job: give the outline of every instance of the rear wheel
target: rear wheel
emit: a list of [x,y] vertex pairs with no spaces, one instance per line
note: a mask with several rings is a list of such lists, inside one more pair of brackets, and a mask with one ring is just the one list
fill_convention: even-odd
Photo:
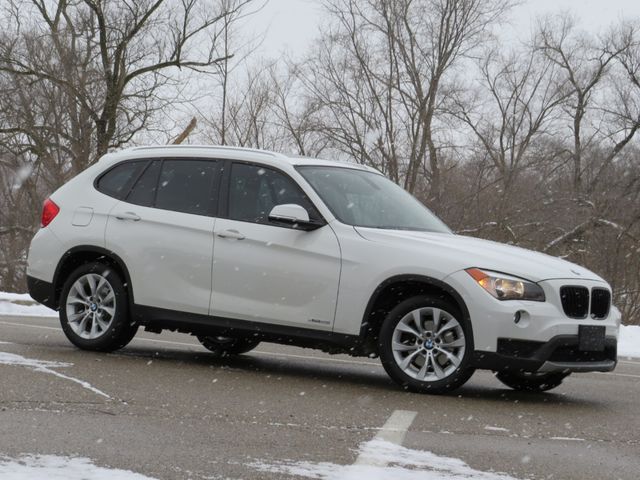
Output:
[[530,373],[526,372],[516,372],[502,371],[495,374],[496,378],[505,385],[515,390],[533,392],[544,392],[555,388],[562,384],[563,380],[571,374],[568,372]]
[[467,323],[455,306],[437,297],[427,296],[417,296],[402,302],[390,312],[383,323],[380,333],[378,346],[383,366],[391,378],[405,388],[411,391],[437,394],[449,392],[461,386],[472,376],[474,369],[468,365],[473,349],[470,329]]
[[255,348],[261,342],[258,340],[245,337],[206,336],[197,336],[202,345],[214,354],[219,357],[230,355],[237,355],[249,352]]
[[81,265],[71,274],[63,286],[60,303],[60,318],[62,329],[69,340],[79,348],[98,351],[114,351],[127,345],[135,335],[138,327],[130,323],[127,292],[119,275],[110,266],[97,262]]

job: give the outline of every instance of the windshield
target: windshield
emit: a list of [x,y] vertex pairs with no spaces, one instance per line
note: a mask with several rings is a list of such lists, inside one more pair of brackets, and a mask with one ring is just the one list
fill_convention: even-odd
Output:
[[297,169],[314,189],[335,216],[343,223],[355,226],[388,229],[427,231],[449,233],[449,228],[420,202],[403,189],[380,174],[351,168],[315,166],[302,166]]

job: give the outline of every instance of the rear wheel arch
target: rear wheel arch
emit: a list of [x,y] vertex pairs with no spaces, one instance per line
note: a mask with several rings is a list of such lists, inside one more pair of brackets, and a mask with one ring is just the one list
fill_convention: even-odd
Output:
[[422,275],[406,274],[391,277],[385,280],[378,285],[371,296],[363,315],[360,332],[360,336],[369,346],[376,340],[381,326],[387,314],[401,302],[414,296],[421,295],[434,295],[442,297],[458,308],[463,320],[468,323],[471,345],[474,346],[469,310],[461,295],[452,287],[445,282],[434,278]]
[[74,247],[65,252],[58,264],[54,273],[53,284],[56,305],[59,304],[63,286],[71,273],[81,265],[93,262],[97,262],[104,263],[113,267],[120,276],[125,285],[128,295],[129,305],[130,309],[134,303],[133,291],[129,272],[123,260],[113,252],[98,246],[84,245]]

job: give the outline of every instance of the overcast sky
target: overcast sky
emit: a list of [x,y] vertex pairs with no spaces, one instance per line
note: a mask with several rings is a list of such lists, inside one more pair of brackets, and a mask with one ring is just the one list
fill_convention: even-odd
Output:
[[[265,31],[265,38],[261,48],[268,57],[275,57],[286,51],[294,56],[302,54],[316,35],[323,16],[320,0],[268,0],[266,7],[246,23],[246,34],[250,35],[255,31]],[[640,0],[526,0],[513,10],[510,20],[511,27],[505,27],[507,32],[527,32],[531,30],[533,20],[536,16],[564,10],[572,12],[578,16],[584,28],[591,30],[599,30],[607,27],[613,22],[621,18],[635,17],[640,19]]]

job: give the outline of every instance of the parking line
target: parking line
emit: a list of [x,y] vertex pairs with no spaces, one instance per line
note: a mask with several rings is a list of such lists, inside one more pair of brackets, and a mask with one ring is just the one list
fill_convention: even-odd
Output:
[[618,360],[618,363],[633,365],[640,365],[640,362],[636,361],[624,360]]
[[0,324],[5,325],[11,326],[15,326],[31,328],[43,329],[59,331],[61,332],[60,328],[49,327],[37,325],[24,324],[20,323],[16,323],[10,322],[0,321]]
[[[395,410],[376,435],[373,440],[383,440],[398,445],[402,445],[407,432],[414,420],[417,414],[415,411]],[[364,451],[357,458],[354,464],[359,465],[370,465],[382,467],[386,466],[387,462],[372,454],[372,452]]]
[[610,372],[592,372],[602,375],[612,375],[625,377],[640,378],[640,375],[629,374]]

